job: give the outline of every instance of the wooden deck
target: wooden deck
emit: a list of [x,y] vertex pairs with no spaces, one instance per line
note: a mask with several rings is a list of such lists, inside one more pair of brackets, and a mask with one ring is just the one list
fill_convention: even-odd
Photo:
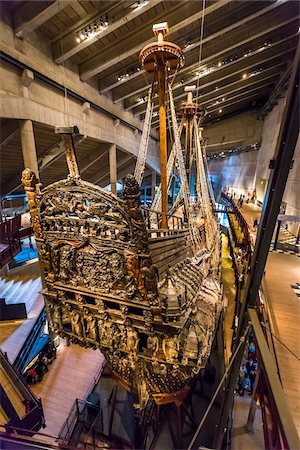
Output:
[[[300,358],[300,300],[296,295],[291,286],[300,282],[300,259],[296,256],[287,254],[269,253],[266,266],[266,273],[262,284],[269,310],[271,331],[290,349]],[[275,348],[284,392],[296,427],[300,436],[300,387],[299,383],[300,361],[287,350],[278,340],[274,338]],[[261,210],[258,206],[251,204],[244,204],[241,210],[250,227],[250,229],[252,225],[251,221],[254,217],[260,220]],[[254,231],[252,231],[253,236],[255,237]]]
[[[296,295],[291,286],[300,281],[300,259],[293,255],[270,253],[267,262],[265,280],[263,284],[265,294],[267,298],[270,313],[271,327],[272,332],[291,350],[300,358],[300,300]],[[278,340],[274,338],[275,348],[284,392],[294,421],[300,436],[300,387],[299,383],[300,365],[300,361],[287,350]]]
[[88,391],[94,383],[104,361],[104,357],[99,350],[88,349],[75,345],[66,346],[63,340],[58,349],[56,358],[49,366],[49,372],[44,375],[42,382],[32,386],[32,391],[37,397],[42,399],[42,402],[46,423],[45,433],[52,435],[57,436],[76,398],[80,399],[84,399]]

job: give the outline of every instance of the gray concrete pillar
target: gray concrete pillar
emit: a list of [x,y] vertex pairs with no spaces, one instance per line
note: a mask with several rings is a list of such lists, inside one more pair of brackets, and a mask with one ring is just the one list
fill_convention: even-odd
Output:
[[156,179],[156,173],[154,170],[152,173],[152,182],[151,191],[152,199],[154,199],[155,195]]
[[24,168],[29,168],[35,173],[37,178],[39,179],[39,174],[37,157],[36,150],[34,134],[33,125],[31,120],[20,120],[19,122],[21,142],[23,156],[24,164]]
[[112,144],[109,148],[109,160],[110,178],[111,192],[115,194],[116,196],[117,192],[117,159],[116,144]]

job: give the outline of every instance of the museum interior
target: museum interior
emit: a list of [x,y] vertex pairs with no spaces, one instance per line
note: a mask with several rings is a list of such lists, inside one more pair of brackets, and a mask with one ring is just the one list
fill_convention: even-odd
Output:
[[0,238],[0,436],[2,449],[142,449],[169,450],[174,449],[293,450],[300,449],[300,162],[299,113],[300,1],[292,0],[0,0],[0,70],[0,167],[1,171]]

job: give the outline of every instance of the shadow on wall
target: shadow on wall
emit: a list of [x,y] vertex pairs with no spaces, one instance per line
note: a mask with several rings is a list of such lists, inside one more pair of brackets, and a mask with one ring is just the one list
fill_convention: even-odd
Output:
[[255,181],[255,176],[258,151],[253,151],[251,152],[243,153],[209,161],[209,169],[216,197],[216,201],[220,200],[220,195],[222,188],[226,188],[228,186],[234,186],[237,188],[244,189],[248,192],[253,190]]
[[267,187],[268,181],[269,180],[259,177],[257,177],[256,182],[256,191],[257,199],[262,205],[263,203]]

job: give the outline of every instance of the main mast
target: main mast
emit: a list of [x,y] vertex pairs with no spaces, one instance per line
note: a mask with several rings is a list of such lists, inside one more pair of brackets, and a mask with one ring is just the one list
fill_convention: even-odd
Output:
[[157,81],[159,105],[160,142],[160,158],[161,180],[162,225],[162,228],[165,229],[169,226],[167,222],[168,204],[167,177],[167,141],[166,118],[166,83],[169,76],[173,74],[184,65],[184,58],[182,49],[177,45],[170,42],[164,41],[164,35],[168,33],[168,24],[166,22],[153,25],[153,33],[158,36],[158,41],[150,44],[143,48],[140,54],[140,59],[141,65],[146,72],[153,73]]

